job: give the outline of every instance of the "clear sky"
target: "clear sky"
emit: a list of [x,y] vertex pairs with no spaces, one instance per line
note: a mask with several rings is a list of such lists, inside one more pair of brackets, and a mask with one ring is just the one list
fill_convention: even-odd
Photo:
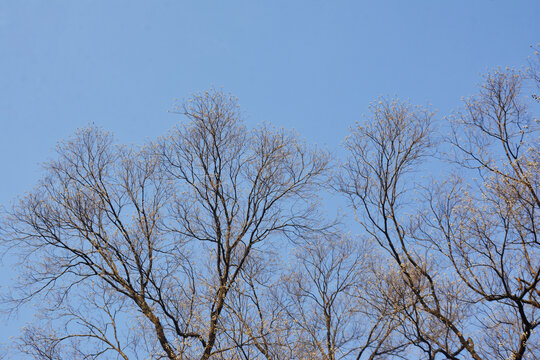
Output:
[[[4,205],[31,188],[41,174],[39,164],[52,156],[56,142],[71,135],[75,129],[93,123],[115,133],[120,143],[139,143],[163,134],[182,118],[166,112],[174,105],[174,98],[187,98],[191,93],[215,86],[237,95],[249,125],[264,122],[295,129],[308,140],[336,149],[347,134],[347,128],[366,113],[369,102],[381,95],[402,97],[423,105],[432,103],[440,118],[459,106],[461,97],[473,94],[483,72],[498,66],[525,66],[533,44],[540,42],[540,1],[502,0],[398,0],[346,1],[336,0],[282,1],[232,0],[198,1],[34,0],[0,0],[0,158],[2,173],[0,177],[0,204]],[[0,319],[0,343],[15,333],[21,321]],[[8,266],[0,267],[0,285],[5,284],[13,273]]]

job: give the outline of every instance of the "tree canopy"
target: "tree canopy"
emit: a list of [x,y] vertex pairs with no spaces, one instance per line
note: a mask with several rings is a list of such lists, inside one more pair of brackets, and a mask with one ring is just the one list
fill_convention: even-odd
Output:
[[[1,236],[6,253],[19,255],[21,271],[17,286],[4,295],[5,305],[14,311],[30,304],[40,307],[37,321],[25,327],[12,349],[39,359],[248,359],[532,359],[540,357],[540,245],[538,234],[540,203],[540,122],[531,112],[539,101],[527,85],[540,86],[537,66],[528,72],[510,69],[487,73],[477,95],[466,99],[460,112],[439,120],[432,110],[395,99],[382,98],[373,103],[367,122],[353,125],[344,144],[348,157],[340,161],[321,148],[307,144],[295,132],[263,126],[247,128],[235,98],[217,89],[197,94],[174,110],[186,119],[162,138],[142,146],[119,146],[112,135],[97,127],[79,130],[72,138],[58,144],[56,158],[44,165],[44,175],[35,189],[2,215]],[[356,223],[351,230],[339,220],[328,221],[324,194],[345,197]],[[433,165],[445,168],[444,177],[426,174]]]

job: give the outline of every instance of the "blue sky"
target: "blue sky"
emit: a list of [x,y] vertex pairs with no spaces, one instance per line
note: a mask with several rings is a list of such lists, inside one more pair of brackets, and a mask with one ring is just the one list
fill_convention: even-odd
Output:
[[[540,1],[463,0],[294,1],[196,1],[0,0],[0,159],[2,166],[0,181],[0,204],[4,205],[31,188],[41,174],[39,164],[52,156],[56,142],[71,135],[75,129],[93,123],[113,132],[122,143],[140,143],[163,134],[182,118],[167,112],[177,99],[187,98],[191,93],[215,86],[237,95],[249,125],[265,121],[279,127],[294,128],[309,141],[325,145],[334,151],[347,134],[347,129],[366,112],[368,104],[379,96],[398,96],[423,105],[431,103],[441,118],[460,105],[460,98],[474,93],[482,73],[497,66],[525,66],[533,44],[540,42]],[[13,333],[20,322],[12,320],[0,328],[0,343]],[[1,270],[0,283],[5,283],[13,274],[5,265]]]

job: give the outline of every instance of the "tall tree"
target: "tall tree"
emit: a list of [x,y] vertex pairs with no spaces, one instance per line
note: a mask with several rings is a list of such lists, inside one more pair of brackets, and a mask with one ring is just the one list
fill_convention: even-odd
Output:
[[196,95],[177,110],[189,119],[157,143],[141,148],[116,146],[111,135],[95,128],[80,130],[74,138],[57,146],[58,158],[45,165],[46,174],[36,189],[20,201],[9,214],[4,229],[4,237],[11,248],[20,254],[20,264],[26,271],[12,300],[18,305],[28,301],[43,304],[42,315],[50,328],[28,328],[20,348],[38,358],[97,358],[102,354],[114,353],[123,358],[207,359],[212,356],[223,357],[237,346],[226,331],[227,318],[232,317],[230,293],[243,277],[255,275],[247,270],[252,259],[281,237],[291,237],[322,227],[315,204],[318,187],[325,181],[330,159],[325,152],[305,145],[293,133],[261,127],[250,131],[242,123],[236,99],[217,90]]
[[538,241],[539,203],[539,123],[527,112],[526,99],[520,95],[526,75],[520,71],[506,70],[487,75],[478,95],[466,100],[464,110],[452,118],[452,129],[449,143],[453,152],[454,175],[441,181],[422,182],[418,175],[424,161],[432,155],[436,147],[433,114],[423,108],[413,107],[403,102],[382,100],[374,105],[370,122],[365,126],[357,125],[346,143],[350,156],[338,185],[339,189],[348,197],[364,230],[380,245],[399,268],[399,280],[410,305],[403,307],[401,333],[413,343],[426,359],[446,358],[499,359],[526,359],[540,357],[539,339],[535,331],[539,324],[540,245]]

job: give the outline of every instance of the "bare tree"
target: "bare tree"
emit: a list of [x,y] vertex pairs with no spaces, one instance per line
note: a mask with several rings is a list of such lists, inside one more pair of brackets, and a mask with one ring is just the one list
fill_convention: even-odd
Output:
[[[14,348],[37,359],[328,359],[511,359],[516,360],[540,358],[540,245],[538,234],[540,203],[540,121],[532,116],[523,90],[526,80],[538,85],[537,62],[527,73],[509,69],[488,73],[478,95],[467,99],[463,110],[451,118],[449,141],[442,143],[431,110],[396,100],[381,99],[371,106],[372,115],[366,125],[356,124],[345,143],[349,156],[334,186],[347,197],[364,234],[356,239],[322,219],[318,194],[329,184],[330,162],[327,152],[304,144],[295,133],[263,127],[248,129],[242,122],[236,99],[217,90],[198,94],[174,110],[188,119],[162,138],[144,147],[115,146],[113,136],[97,128],[81,129],[74,138],[58,145],[57,158],[45,164],[45,175],[36,187],[3,215],[1,233],[8,254],[17,254],[21,271],[18,284],[5,299],[13,311],[32,304],[39,309],[36,321],[25,327]],[[450,152],[442,180],[421,176],[440,160],[442,151]]]
[[354,320],[356,313],[355,302],[349,295],[358,284],[360,277],[362,254],[356,251],[351,240],[344,238],[315,238],[296,251],[291,268],[284,274],[282,289],[279,295],[279,301],[294,331],[294,336],[289,340],[296,358],[309,359],[324,359],[329,360],[339,359],[350,355],[353,351],[359,336],[358,325]]
[[421,108],[414,108],[402,102],[382,100],[374,105],[372,119],[367,126],[356,125],[346,143],[350,156],[337,186],[348,197],[363,228],[386,252],[399,268],[399,282],[409,304],[402,307],[402,336],[409,339],[426,358],[525,359],[538,357],[538,335],[534,332],[539,323],[538,300],[540,249],[537,236],[539,172],[539,126],[529,115],[520,93],[525,76],[520,72],[508,70],[489,74],[478,96],[466,100],[464,112],[453,118],[453,131],[450,143],[455,151],[454,163],[459,174],[442,181],[429,183],[417,175],[435,147],[432,114]]
[[[434,358],[441,351],[448,356],[456,356],[462,351],[467,340],[453,320],[456,316],[454,311],[448,312],[451,307],[447,306],[446,288],[438,278],[431,274],[428,260],[418,253],[411,242],[415,223],[407,213],[411,211],[410,200],[414,195],[415,184],[406,177],[416,170],[422,159],[430,154],[433,145],[431,127],[433,114],[422,108],[414,108],[397,100],[389,101],[382,99],[372,106],[373,117],[367,126],[358,125],[347,140],[346,145],[351,155],[345,167],[343,177],[339,180],[338,187],[350,200],[356,212],[357,219],[366,231],[387,253],[399,268],[399,279],[393,282],[405,284],[405,289],[399,285],[395,288],[404,295],[405,301],[410,300],[404,314],[412,325],[407,328],[405,323],[403,329],[404,336],[426,353],[426,358]],[[452,331],[439,331],[448,328]]]
[[324,151],[306,146],[292,133],[262,127],[251,131],[242,124],[235,99],[217,90],[196,95],[177,110],[190,120],[156,144],[138,149],[114,145],[112,136],[94,127],[79,131],[74,139],[58,145],[58,159],[45,165],[46,174],[36,189],[23,198],[8,214],[3,229],[3,238],[10,248],[20,255],[20,264],[26,271],[12,299],[14,305],[47,303],[42,315],[56,327],[47,333],[29,329],[21,343],[22,347],[37,358],[75,358],[72,354],[79,354],[81,358],[98,358],[110,354],[120,358],[145,358],[192,359],[225,358],[239,346],[240,338],[231,339],[226,327],[234,313],[231,309],[231,293],[243,277],[255,276],[256,272],[247,272],[250,259],[272,242],[322,227],[315,204],[317,189],[325,181],[329,160]]
[[368,243],[339,234],[331,236],[315,237],[295,251],[292,267],[284,273],[282,286],[277,297],[293,332],[289,338],[289,344],[293,358],[334,360],[339,359],[371,359],[398,354],[405,347],[403,343],[395,342],[394,333],[399,323],[397,308],[389,301],[385,301],[380,291],[389,289],[378,267],[378,257]]
[[528,356],[538,357],[538,338],[534,339],[533,331],[540,323],[540,246],[537,227],[539,222],[540,198],[540,148],[539,144],[540,126],[529,114],[521,93],[525,74],[509,69],[488,74],[478,96],[465,100],[465,111],[454,119],[454,130],[451,142],[458,151],[456,161],[461,167],[473,170],[478,179],[466,185],[454,185],[446,196],[457,199],[445,208],[439,205],[437,213],[438,227],[449,243],[446,253],[450,259],[459,278],[473,293],[475,300],[489,303],[488,316],[480,324],[489,336],[484,339],[486,347],[485,357],[522,359]]

